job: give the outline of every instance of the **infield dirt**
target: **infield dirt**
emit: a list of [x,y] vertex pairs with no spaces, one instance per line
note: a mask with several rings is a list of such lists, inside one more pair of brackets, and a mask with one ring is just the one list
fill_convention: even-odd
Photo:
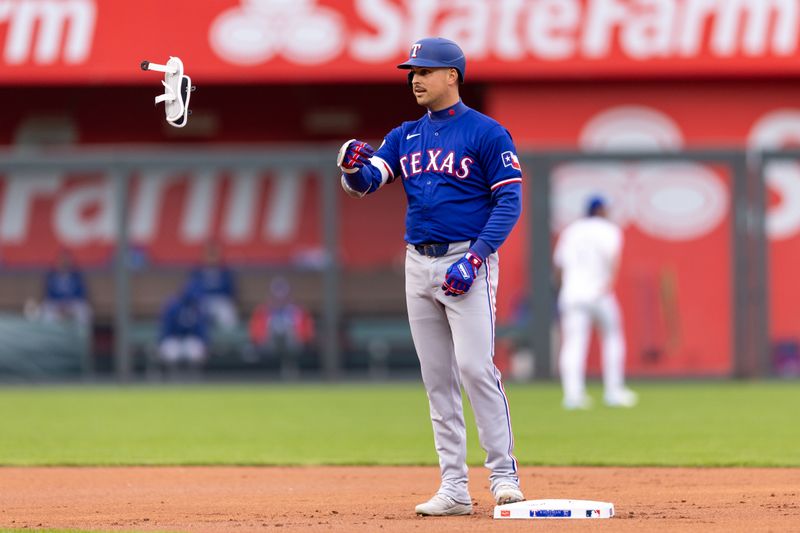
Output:
[[429,467],[209,467],[0,467],[0,528],[25,529],[47,528],[88,530],[234,532],[256,531],[305,532],[411,532],[554,531],[665,532],[800,531],[800,469],[715,468],[711,469],[670,468],[552,467],[525,468],[521,472],[521,485],[528,499],[567,498],[609,501],[616,505],[616,517],[606,520],[494,521],[486,469],[471,468],[471,491],[475,506],[473,516],[440,518],[416,517],[413,506],[429,498],[438,486],[438,469]]

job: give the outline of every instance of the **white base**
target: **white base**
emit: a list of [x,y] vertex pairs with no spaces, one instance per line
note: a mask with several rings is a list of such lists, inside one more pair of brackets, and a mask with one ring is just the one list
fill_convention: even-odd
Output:
[[614,507],[612,503],[585,500],[555,499],[542,499],[538,500],[529,500],[510,504],[494,506],[494,519],[548,519],[559,518],[576,519],[609,518],[614,517]]

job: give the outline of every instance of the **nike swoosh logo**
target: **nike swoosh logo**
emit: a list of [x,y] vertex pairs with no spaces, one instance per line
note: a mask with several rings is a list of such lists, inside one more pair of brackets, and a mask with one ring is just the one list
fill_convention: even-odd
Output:
[[406,136],[406,140],[410,140],[410,139],[415,137],[421,135],[420,133],[415,133],[417,134],[409,134]]

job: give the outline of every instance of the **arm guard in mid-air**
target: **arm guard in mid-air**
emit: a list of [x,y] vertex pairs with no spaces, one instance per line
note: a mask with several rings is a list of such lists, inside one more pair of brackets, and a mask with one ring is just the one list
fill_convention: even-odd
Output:
[[179,128],[186,126],[188,118],[191,113],[189,106],[191,92],[195,91],[196,87],[192,85],[191,78],[184,74],[184,67],[180,58],[171,56],[166,65],[157,64],[146,60],[142,61],[140,66],[143,71],[151,70],[165,73],[165,78],[162,82],[165,92],[155,98],[155,104],[165,102],[166,120],[171,126]]

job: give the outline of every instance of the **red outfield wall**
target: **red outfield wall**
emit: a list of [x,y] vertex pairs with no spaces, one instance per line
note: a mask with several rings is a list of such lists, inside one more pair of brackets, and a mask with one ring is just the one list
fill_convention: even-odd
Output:
[[[628,367],[634,372],[646,374],[677,373],[716,374],[731,370],[730,177],[724,168],[693,164],[676,165],[630,164],[589,168],[573,165],[561,166],[554,179],[554,233],[578,214],[588,193],[600,192],[611,198],[613,217],[625,228],[626,244],[619,284],[619,294],[628,326],[626,333],[630,354]],[[796,82],[727,82],[620,83],[602,82],[581,84],[563,83],[495,87],[488,95],[487,110],[511,129],[519,148],[575,147],[603,151],[624,145],[660,150],[738,145],[754,149],[796,147],[800,141],[800,105]],[[800,335],[796,310],[800,281],[794,272],[800,260],[800,163],[781,163],[767,167],[769,262],[771,338],[796,342]],[[524,279],[526,268],[523,254],[528,225],[522,224],[506,248],[506,277]]]

